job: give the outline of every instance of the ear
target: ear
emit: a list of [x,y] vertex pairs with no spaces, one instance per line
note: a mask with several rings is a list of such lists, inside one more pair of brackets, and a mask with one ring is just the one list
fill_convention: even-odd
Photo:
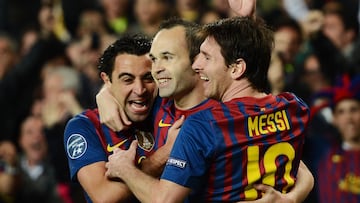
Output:
[[105,85],[110,85],[111,83],[109,76],[104,72],[102,72],[101,71],[100,76],[103,81]]
[[231,77],[236,80],[237,79],[239,79],[244,73],[246,69],[246,62],[242,59],[238,59],[235,63],[230,66],[230,69]]

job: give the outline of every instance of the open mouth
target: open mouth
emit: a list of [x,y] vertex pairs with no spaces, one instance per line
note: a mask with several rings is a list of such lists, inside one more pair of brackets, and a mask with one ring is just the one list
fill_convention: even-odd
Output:
[[139,113],[147,112],[149,108],[149,101],[147,100],[142,101],[140,100],[131,100],[133,101],[129,101],[130,107],[132,108],[134,112]]
[[34,142],[36,143],[32,143],[30,146],[33,150],[37,150],[37,151],[41,150],[43,145],[42,144],[41,142]]
[[157,79],[156,79],[158,83],[158,85],[159,87],[166,86],[169,82],[171,79],[169,78],[159,78]]
[[205,81],[209,81],[209,78],[205,76],[200,76],[200,79]]

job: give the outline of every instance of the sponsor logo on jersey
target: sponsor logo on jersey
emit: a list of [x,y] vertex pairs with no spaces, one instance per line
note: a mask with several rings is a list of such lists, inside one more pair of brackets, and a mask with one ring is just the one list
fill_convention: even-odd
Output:
[[181,169],[185,168],[186,164],[186,161],[178,159],[172,158],[170,157],[167,161],[166,165],[169,165],[174,166],[179,168],[183,168]]
[[114,149],[118,148],[125,143],[128,139],[127,139],[123,140],[123,141],[116,144],[112,146],[109,144],[107,146],[107,151],[109,152],[113,152]]
[[78,134],[72,134],[67,140],[66,149],[67,147],[67,152],[68,156],[72,159],[76,159],[79,158],[86,152],[87,148],[87,144],[86,140],[82,135]]
[[152,133],[144,131],[139,130],[135,130],[135,136],[138,141],[138,146],[142,149],[146,151],[151,151],[153,149],[155,141],[154,142],[154,138],[152,134]]
[[163,120],[161,119],[158,124],[159,127],[169,127],[173,124],[163,123]]

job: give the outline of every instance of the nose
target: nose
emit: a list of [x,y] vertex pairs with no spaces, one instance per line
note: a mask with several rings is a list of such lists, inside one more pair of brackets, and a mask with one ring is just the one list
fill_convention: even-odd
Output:
[[137,80],[134,85],[134,86],[133,90],[135,94],[140,95],[144,94],[146,92],[146,88],[144,84],[141,80]]
[[202,69],[201,64],[201,60],[199,56],[197,57],[196,58],[192,65],[192,69],[196,72],[198,72]]
[[162,65],[160,60],[153,62],[152,65],[152,71],[153,75],[156,74],[157,74],[163,71],[164,70],[164,66]]

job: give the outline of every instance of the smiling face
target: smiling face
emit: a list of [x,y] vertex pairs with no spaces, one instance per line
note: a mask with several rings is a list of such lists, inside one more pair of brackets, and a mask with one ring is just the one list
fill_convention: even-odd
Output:
[[104,72],[102,73],[102,77],[106,85],[110,86],[110,90],[117,101],[124,109],[127,115],[131,120],[135,122],[139,122],[145,120],[149,114],[156,95],[156,85],[151,75],[151,62],[147,55],[138,56],[134,55],[126,54],[121,54],[116,56],[115,60],[114,67],[111,77],[111,82]]
[[337,103],[333,113],[334,117],[333,118],[334,125],[337,127],[340,132],[343,139],[345,141],[349,143],[360,143],[360,102],[354,99],[343,99]]
[[205,81],[204,83],[205,95],[206,97],[211,98],[218,100],[222,99],[227,89],[231,85],[232,80],[229,73],[229,68],[226,66],[224,58],[221,54],[221,48],[214,38],[210,37],[207,37],[200,47],[200,53],[196,59],[192,67],[195,71],[199,73],[201,79]]
[[46,138],[45,137],[44,131],[44,127],[43,123],[41,119],[36,117],[29,117],[22,123],[21,128],[20,138],[19,142],[22,149],[26,154],[28,159],[34,162],[38,162],[45,158],[47,150]]
[[153,63],[152,66],[152,74],[159,88],[159,95],[162,97],[170,97],[175,98],[183,96],[192,90],[196,85],[199,80],[197,74],[192,70],[191,65],[188,48],[185,38],[185,29],[181,26],[176,26],[170,29],[163,29],[157,33],[153,41],[150,52],[150,57]]

